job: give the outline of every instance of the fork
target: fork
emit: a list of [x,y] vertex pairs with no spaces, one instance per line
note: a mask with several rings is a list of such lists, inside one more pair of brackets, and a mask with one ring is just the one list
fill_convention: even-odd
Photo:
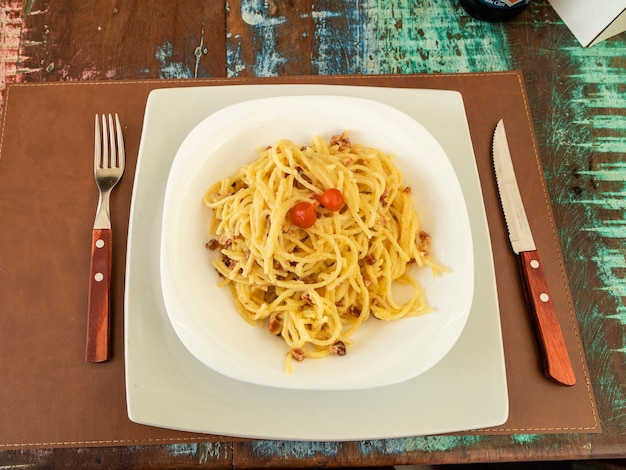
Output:
[[111,192],[123,175],[125,164],[124,142],[119,117],[115,113],[115,128],[112,115],[108,113],[108,124],[106,116],[102,115],[102,128],[101,130],[98,114],[95,118],[95,133],[94,174],[99,193],[99,200],[92,235],[89,291],[86,351],[86,362],[103,362],[110,359],[110,326],[111,322],[110,299],[112,244],[112,236],[109,201]]

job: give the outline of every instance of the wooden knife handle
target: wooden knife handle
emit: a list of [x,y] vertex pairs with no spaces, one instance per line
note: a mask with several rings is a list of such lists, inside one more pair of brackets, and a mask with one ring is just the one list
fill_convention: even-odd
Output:
[[103,362],[110,359],[110,289],[112,246],[112,229],[94,229],[92,233],[91,259],[88,304],[87,336],[86,349],[86,362]]
[[543,363],[545,375],[559,383],[566,385],[574,385],[576,380],[565,342],[548,286],[543,266],[537,251],[519,252],[519,260],[522,279],[526,298],[536,329],[540,347],[543,354]]

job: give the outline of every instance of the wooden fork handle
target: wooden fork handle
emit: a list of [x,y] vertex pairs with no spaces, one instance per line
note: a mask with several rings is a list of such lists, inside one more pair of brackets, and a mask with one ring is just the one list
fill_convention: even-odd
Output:
[[112,241],[112,229],[93,229],[92,236],[88,307],[86,354],[86,362],[103,362],[110,359],[110,301]]
[[547,377],[563,385],[575,385],[576,379],[566,345],[551,296],[541,260],[537,251],[519,252],[519,265],[526,298],[532,318],[536,328],[539,344],[542,351],[544,372]]

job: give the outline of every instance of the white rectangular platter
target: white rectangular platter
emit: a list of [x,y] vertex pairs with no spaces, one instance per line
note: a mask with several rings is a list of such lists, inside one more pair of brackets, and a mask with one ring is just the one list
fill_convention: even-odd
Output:
[[[125,348],[127,405],[129,418],[137,423],[185,431],[253,438],[328,441],[390,438],[460,431],[500,425],[508,418],[508,398],[499,312],[491,246],[482,196],[462,95],[455,91],[316,85],[234,85],[230,86],[161,89],[151,92],[147,103],[133,191],[128,242],[125,303]],[[450,158],[461,184],[469,214],[473,238],[476,281],[472,311],[460,339],[442,361],[420,376],[397,385],[352,391],[299,391],[252,385],[227,378],[206,367],[187,351],[171,327],[164,305],[159,274],[159,257],[164,190],[173,159],[181,142],[201,120],[221,108],[242,101],[271,96],[304,94],[354,96],[380,101],[411,115],[436,137]]]

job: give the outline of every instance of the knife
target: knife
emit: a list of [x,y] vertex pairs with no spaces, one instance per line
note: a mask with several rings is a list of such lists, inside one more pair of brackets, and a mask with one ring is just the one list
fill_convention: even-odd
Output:
[[511,244],[518,258],[523,288],[526,300],[538,337],[539,346],[543,354],[543,364],[544,374],[549,378],[563,385],[574,385],[576,380],[565,342],[548,286],[543,265],[535,245],[516,179],[503,120],[499,120],[495,130],[493,140],[493,157],[496,179]]

